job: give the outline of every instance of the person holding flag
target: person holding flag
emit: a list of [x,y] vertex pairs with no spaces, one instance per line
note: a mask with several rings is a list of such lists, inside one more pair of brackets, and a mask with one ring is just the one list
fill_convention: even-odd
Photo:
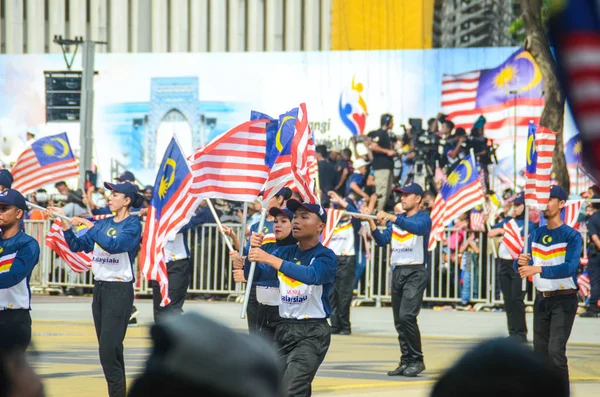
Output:
[[19,348],[25,351],[31,340],[31,327],[32,323],[30,314],[31,304],[31,295],[29,283],[32,271],[38,262],[40,253],[39,243],[34,238],[21,231],[21,223],[24,217],[27,207],[25,199],[18,191],[10,189],[0,192],[0,226],[2,230],[2,236],[0,240],[0,332],[12,332],[19,333]]
[[[504,302],[504,308],[506,312],[509,337],[513,338],[523,343],[527,343],[527,329],[524,300],[526,293],[522,288],[522,282],[518,273],[513,269],[514,258],[504,240],[500,243],[498,252],[499,280]],[[505,225],[514,219],[522,235],[524,232],[525,216],[524,218],[525,202],[524,193],[519,193],[513,201],[513,217],[507,217],[498,223],[492,226],[488,234],[489,238],[505,235]],[[535,224],[529,220],[529,232],[534,229]]]
[[576,279],[582,248],[582,238],[580,233],[564,223],[561,217],[561,211],[564,207],[567,199],[567,193],[559,186],[555,185],[550,188],[550,196],[543,214],[547,221],[546,225],[533,230],[525,250],[514,263],[514,269],[519,272],[521,278],[533,277],[533,283],[537,291],[535,299],[533,316],[534,326],[533,346],[535,351],[543,355],[550,361],[568,384],[569,378],[566,347],[578,308],[578,291]]
[[374,241],[380,246],[392,245],[390,262],[392,271],[392,303],[394,322],[398,335],[401,353],[401,359],[397,368],[388,372],[388,376],[400,376],[415,377],[425,369],[421,344],[421,338],[417,321],[417,317],[420,311],[424,292],[427,285],[428,277],[425,265],[428,260],[428,253],[427,248],[431,226],[431,218],[419,209],[424,192],[421,186],[415,183],[411,183],[399,189],[394,189],[401,194],[401,203],[405,213],[394,215],[380,211],[377,215],[379,222],[387,222],[387,229],[383,232],[379,231],[373,219],[368,219]]
[[331,306],[329,297],[333,289],[337,265],[337,259],[334,252],[319,242],[319,237],[325,227],[327,216],[321,205],[315,202],[303,203],[292,198],[287,204],[287,208],[293,212],[292,233],[298,244],[280,247],[271,254],[262,249],[263,235],[259,233],[253,234],[250,241],[251,247],[244,269],[246,278],[249,273],[249,262],[257,262],[253,280],[260,281],[279,280],[279,313],[282,319],[276,330],[275,337],[279,352],[285,361],[284,382],[289,397],[299,397],[310,396],[312,381],[329,348],[331,337],[331,332],[327,319],[331,314]]
[[[124,397],[126,393],[126,383],[123,344],[133,305],[134,291],[134,259],[140,247],[142,229],[139,217],[130,215],[131,208],[141,206],[144,198],[137,193],[137,187],[129,182],[115,184],[104,182],[105,189],[111,190],[108,205],[115,216],[93,222],[84,218],[74,217],[62,223],[65,239],[72,252],[93,252],[91,266],[95,281],[92,306],[93,319],[99,344],[99,357],[107,383],[110,397]],[[89,230],[82,236],[78,238],[70,228],[85,225]],[[54,213],[65,215],[60,208],[50,207],[48,209],[50,217]]]

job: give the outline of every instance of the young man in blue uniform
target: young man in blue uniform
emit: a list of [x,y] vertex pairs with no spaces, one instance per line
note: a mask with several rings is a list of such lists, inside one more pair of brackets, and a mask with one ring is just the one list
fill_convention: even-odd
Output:
[[31,339],[31,325],[30,308],[31,295],[29,283],[32,271],[38,262],[40,251],[38,242],[32,237],[24,233],[21,229],[21,223],[26,210],[26,202],[23,196],[16,190],[9,189],[0,192],[0,227],[2,231],[2,236],[0,240],[0,332],[18,332],[23,349],[27,348]]
[[329,348],[331,336],[331,332],[327,319],[331,314],[330,295],[332,291],[337,267],[337,259],[334,253],[319,242],[319,236],[324,229],[327,218],[324,210],[320,204],[308,204],[292,199],[287,202],[287,208],[293,212],[292,232],[299,244],[279,247],[272,255],[261,249],[263,235],[255,233],[251,238],[251,247],[245,268],[249,267],[248,262],[257,262],[254,280],[258,281],[279,280],[279,291],[280,297],[279,310],[282,320],[277,326],[275,336],[279,352],[285,361],[284,382],[288,397],[310,397],[312,381]]
[[[503,295],[504,303],[504,308],[506,312],[509,336],[523,343],[527,342],[527,329],[524,298],[527,292],[522,290],[522,282],[519,274],[513,268],[514,260],[505,244],[502,241],[499,246],[498,258],[500,287]],[[507,217],[492,227],[488,233],[488,237],[494,237],[503,235],[505,231],[503,226],[512,219],[514,219],[523,235],[523,232],[525,223],[524,214],[525,205],[524,194],[517,195],[513,202],[513,217]],[[529,220],[529,232],[531,233],[535,227],[534,223]]]
[[396,189],[401,195],[401,205],[406,212],[400,215],[388,214],[382,211],[377,214],[379,221],[387,221],[388,225],[384,232],[380,232],[373,220],[369,219],[370,228],[374,239],[379,246],[385,246],[391,243],[391,255],[390,262],[392,270],[392,305],[395,325],[398,335],[401,352],[401,359],[397,369],[388,372],[388,376],[400,376],[415,377],[425,369],[422,350],[420,333],[417,321],[428,279],[426,267],[428,256],[427,246],[431,227],[431,220],[430,216],[419,210],[424,191],[419,184],[411,183],[400,189]]
[[569,375],[566,353],[566,345],[572,329],[578,306],[576,274],[579,266],[582,247],[582,238],[579,232],[565,224],[561,218],[561,212],[567,199],[567,194],[559,185],[551,186],[549,202],[543,214],[547,221],[547,225],[535,229],[531,234],[526,249],[514,264],[522,279],[533,276],[533,283],[537,291],[534,304],[534,350],[546,357],[554,366],[567,383]]

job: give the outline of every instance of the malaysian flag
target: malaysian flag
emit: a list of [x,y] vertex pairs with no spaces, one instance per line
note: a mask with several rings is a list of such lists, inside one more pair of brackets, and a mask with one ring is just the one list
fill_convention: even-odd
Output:
[[556,134],[542,126],[537,127],[532,123],[530,123],[527,141],[526,162],[526,180],[525,201],[526,205],[535,206],[539,209],[544,210],[548,201],[550,193],[552,167],[552,156],[556,141]]
[[11,187],[25,195],[34,192],[38,189],[48,184],[79,176],[79,172],[77,163],[70,146],[66,132],[59,134],[41,138],[33,142],[17,159],[11,170],[14,178],[14,182]]
[[600,99],[597,88],[600,83],[600,58],[598,54],[600,50],[600,19],[598,2],[593,0],[566,1],[563,6],[553,8],[556,12],[550,16],[551,34],[556,57],[560,70],[562,86],[566,88],[567,97],[570,107],[580,131],[586,169],[592,171],[592,176],[598,180],[600,176],[600,125],[598,121],[598,112],[600,108]]
[[266,156],[266,125],[269,121],[268,119],[248,121],[230,130],[212,141],[204,147],[196,151],[190,158],[193,178],[192,193],[203,198],[220,198],[233,201],[253,202],[260,193],[267,179],[268,167],[265,162]]
[[524,241],[521,235],[521,231],[515,220],[511,219],[509,222],[505,223],[503,227],[505,232],[503,237],[502,242],[513,259],[516,259],[522,251],[524,246]]
[[[51,227],[45,238],[45,244],[51,249],[68,265],[70,269],[77,273],[81,273],[87,271],[91,268],[92,254],[84,252],[72,252],[69,247],[64,237],[64,233],[62,227],[62,223],[61,219],[57,219]],[[77,232],[77,236],[82,236],[88,230],[84,228]]]
[[330,208],[326,210],[327,220],[325,228],[322,235],[322,244],[327,247],[330,242],[336,228],[343,215],[342,215],[344,211]]
[[439,194],[434,203],[431,214],[432,222],[432,229],[429,242],[429,251],[435,247],[436,242],[442,239],[445,226],[462,214],[479,205],[485,201],[485,197],[476,167],[475,159],[469,154],[455,169],[448,177],[446,182],[442,187]]
[[311,203],[318,203],[319,201],[315,193],[314,179],[311,178],[311,167],[314,163],[315,153],[314,140],[308,122],[306,110],[306,103],[301,103],[299,109],[296,121],[296,130],[292,142],[293,149],[291,154],[292,174],[295,186],[298,190],[304,202]]
[[577,283],[579,287],[580,292],[583,297],[587,297],[590,296],[591,290],[591,281],[588,273],[586,269],[579,275],[577,279]]
[[142,244],[140,252],[140,262],[144,276],[149,280],[153,280],[159,283],[162,300],[161,306],[169,305],[170,301],[168,290],[168,281],[167,270],[164,255],[164,249],[166,242],[174,239],[178,231],[189,222],[199,204],[201,199],[191,194],[192,187],[195,182],[191,170],[181,149],[175,138],[173,138],[166,150],[155,181],[152,198],[149,205],[143,233]]
[[448,115],[448,119],[452,120],[456,127],[471,129],[473,125],[480,115],[485,115],[487,121],[485,127],[486,137],[491,138],[501,144],[508,141],[512,142],[513,130],[516,119],[517,132],[518,136],[525,136],[529,120],[533,120],[538,124],[544,104],[542,92],[543,84],[540,72],[531,54],[520,48],[503,63],[496,68],[479,70],[455,75],[443,75],[442,80],[442,112]]

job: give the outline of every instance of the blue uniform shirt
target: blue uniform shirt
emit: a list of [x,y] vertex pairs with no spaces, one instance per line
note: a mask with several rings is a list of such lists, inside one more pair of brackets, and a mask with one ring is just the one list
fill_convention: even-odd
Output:
[[20,231],[14,236],[7,239],[0,239],[0,310],[15,309],[30,309],[30,300],[31,296],[29,284],[32,271],[39,259],[40,251],[38,242],[32,237]]
[[397,216],[395,222],[388,222],[386,229],[382,232],[378,230],[373,231],[372,235],[378,246],[385,246],[392,243],[391,265],[400,265],[427,264],[428,258],[428,244],[431,227],[431,219],[429,215],[419,210],[415,215],[409,217],[404,213]]

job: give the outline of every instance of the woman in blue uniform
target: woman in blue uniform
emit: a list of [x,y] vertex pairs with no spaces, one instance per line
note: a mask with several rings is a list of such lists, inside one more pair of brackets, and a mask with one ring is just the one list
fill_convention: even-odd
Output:
[[293,199],[288,201],[287,208],[293,212],[292,233],[299,243],[278,248],[272,255],[261,249],[263,235],[254,233],[251,239],[251,247],[247,260],[257,262],[254,281],[267,281],[278,280],[280,284],[279,292],[280,296],[279,313],[282,318],[276,329],[275,337],[279,352],[285,362],[284,381],[288,397],[301,397],[310,396],[312,381],[329,348],[331,336],[331,332],[327,319],[331,314],[330,296],[332,291],[337,267],[337,258],[333,251],[323,246],[319,241],[319,236],[324,229],[327,217],[322,207],[318,204],[302,203]]
[[[92,307],[93,318],[99,345],[99,357],[108,385],[109,397],[124,397],[126,393],[126,382],[123,352],[123,343],[132,309],[134,294],[134,259],[140,247],[142,229],[139,217],[130,215],[131,208],[139,207],[143,201],[143,197],[137,193],[137,187],[129,182],[114,184],[105,182],[104,186],[111,191],[108,203],[110,210],[115,216],[92,223],[91,221],[74,216],[71,221],[63,223],[65,240],[73,252],[83,251],[93,253],[92,266],[95,282]],[[71,229],[71,225],[76,226],[84,225],[89,231],[78,238]],[[54,212],[62,212],[57,208],[48,208]]]

